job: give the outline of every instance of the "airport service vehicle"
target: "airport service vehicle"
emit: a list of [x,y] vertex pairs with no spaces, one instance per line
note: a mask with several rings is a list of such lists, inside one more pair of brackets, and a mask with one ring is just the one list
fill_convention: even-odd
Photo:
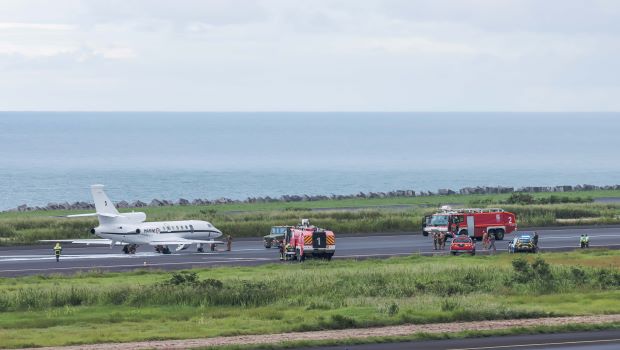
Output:
[[532,235],[528,234],[521,234],[521,235],[514,237],[512,241],[510,242],[508,247],[509,253],[528,252],[535,253],[539,250],[537,246],[534,242]]
[[169,245],[176,245],[176,251],[187,249],[191,244],[196,244],[198,252],[203,252],[203,244],[221,244],[225,242],[213,240],[223,235],[221,231],[207,221],[193,220],[157,222],[145,222],[146,214],[142,212],[119,213],[103,190],[104,185],[91,185],[91,192],[95,203],[96,213],[71,215],[63,216],[68,218],[97,216],[100,225],[91,229],[91,234],[101,238],[99,239],[42,240],[42,242],[65,242],[89,245],[93,244],[123,245],[124,253],[134,253],[138,245],[146,244],[154,247],[157,252],[166,254],[170,253]]
[[286,252],[287,255],[292,255],[292,260],[296,260],[303,261],[307,258],[323,258],[330,260],[334,254],[336,245],[335,238],[335,234],[331,231],[316,227],[310,225],[308,219],[303,219],[301,225],[292,228],[290,238],[287,242],[292,248],[292,252]]
[[514,232],[517,228],[516,215],[499,208],[491,208],[485,209],[473,208],[453,209],[444,205],[441,212],[425,217],[423,223],[423,235],[427,236],[432,233],[445,232],[447,237],[453,237],[461,235],[466,235],[472,238],[481,239],[485,231],[495,236],[497,240],[503,240],[505,235]]
[[475,255],[476,247],[475,242],[471,238],[466,235],[460,235],[453,239],[450,246],[450,253],[453,255],[461,254],[462,253],[466,253],[471,255]]
[[288,231],[290,236],[290,233],[291,226],[273,226],[271,229],[270,234],[264,236],[264,244],[265,248],[277,247],[279,241],[285,241],[285,237]]

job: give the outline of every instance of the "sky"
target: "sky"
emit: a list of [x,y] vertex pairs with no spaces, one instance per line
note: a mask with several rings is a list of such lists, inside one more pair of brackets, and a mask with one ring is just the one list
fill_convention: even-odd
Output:
[[329,0],[168,0],[1,0],[0,5],[0,110],[162,111],[620,111],[620,1],[610,0]]

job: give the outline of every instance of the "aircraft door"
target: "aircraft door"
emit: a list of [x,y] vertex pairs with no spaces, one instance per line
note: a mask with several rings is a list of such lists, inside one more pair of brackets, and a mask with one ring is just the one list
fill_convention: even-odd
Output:
[[189,226],[190,230],[190,233],[193,234],[194,233],[194,229],[193,225],[190,224]]
[[469,237],[473,238],[475,235],[475,220],[474,222],[475,217],[472,215],[468,216],[467,217],[467,229]]

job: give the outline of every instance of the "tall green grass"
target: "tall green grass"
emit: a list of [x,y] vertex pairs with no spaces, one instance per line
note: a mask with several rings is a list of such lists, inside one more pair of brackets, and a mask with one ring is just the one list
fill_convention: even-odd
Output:
[[[283,272],[279,275],[265,276],[259,280],[230,279],[225,281],[210,278],[200,282],[195,275],[173,274],[170,280],[152,284],[111,286],[105,289],[83,285],[56,285],[49,287],[29,287],[12,289],[0,294],[0,311],[45,309],[43,308],[87,305],[94,306],[117,305],[142,306],[168,305],[254,307],[269,305],[284,299],[291,305],[303,305],[311,310],[345,306],[351,298],[379,298],[398,299],[424,296],[455,297],[469,294],[506,292],[520,294],[533,292],[540,294],[572,292],[578,290],[604,290],[620,288],[620,272],[614,269],[553,266],[539,258],[531,263],[523,259],[517,259],[512,262],[512,268],[491,265],[437,266],[431,264],[391,265],[381,264],[375,268],[362,270],[351,267],[333,270],[330,264],[323,262],[309,262],[301,268]],[[457,306],[442,305],[443,311],[453,311]]]
[[34,276],[19,278],[0,278],[0,347],[80,344],[92,342],[205,337],[223,335],[255,334],[417,323],[523,318],[557,315],[620,313],[620,271],[617,266],[604,268],[586,267],[615,259],[620,255],[617,251],[593,251],[538,255],[544,258],[515,259],[507,255],[463,257],[439,256],[434,257],[414,256],[381,260],[309,261],[303,264],[276,264],[253,267],[225,267],[184,272],[84,273],[74,276]]
[[[330,229],[338,233],[421,232],[422,217],[437,211],[435,207],[426,208],[420,207],[393,209],[329,210],[321,211],[312,211],[305,209],[266,211],[232,212],[218,210],[216,206],[210,207],[180,207],[158,208],[148,215],[150,221],[183,220],[207,220],[227,234],[231,234],[236,237],[258,237],[268,234],[271,226],[296,224],[303,218],[309,218],[313,224]],[[97,221],[93,219],[70,219],[46,217],[27,213],[22,216],[10,215],[0,215],[0,245],[36,243],[40,239],[90,238],[89,229],[97,225]],[[587,223],[608,224],[620,224],[620,204],[570,203],[566,204],[500,205],[506,210],[516,213],[519,227],[538,226],[550,226],[562,224],[558,219],[572,219],[571,224]]]

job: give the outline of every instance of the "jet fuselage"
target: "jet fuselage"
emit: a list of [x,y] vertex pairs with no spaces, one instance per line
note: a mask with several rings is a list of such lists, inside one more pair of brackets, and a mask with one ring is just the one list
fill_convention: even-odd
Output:
[[194,220],[188,220],[184,221],[172,221],[152,222],[130,223],[111,223],[101,224],[90,232],[102,238],[118,242],[122,242],[130,244],[147,244],[153,241],[173,241],[178,238],[194,240],[212,240],[221,236],[223,234],[210,223],[206,221]]

